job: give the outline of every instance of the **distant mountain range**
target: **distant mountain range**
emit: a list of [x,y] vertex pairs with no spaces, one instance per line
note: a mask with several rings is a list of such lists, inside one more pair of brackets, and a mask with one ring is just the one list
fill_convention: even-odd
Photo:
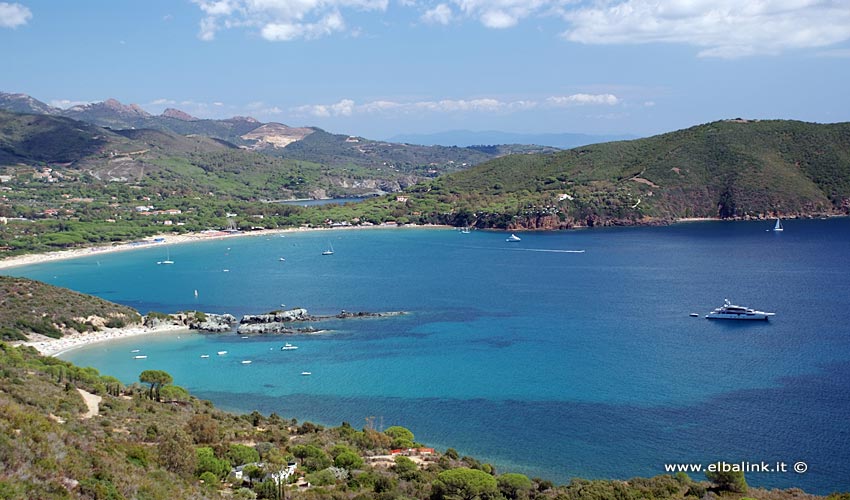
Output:
[[[160,115],[152,115],[136,105],[125,105],[114,99],[62,109],[51,106],[25,94],[0,93],[0,164],[57,165],[85,171],[104,181],[149,181],[151,177],[185,186],[244,198],[331,197],[395,192],[426,178],[464,169],[496,157],[508,154],[554,152],[554,148],[515,145],[459,148],[455,147],[410,145],[370,140],[362,137],[328,133],[316,127],[293,127],[278,123],[263,123],[247,116],[220,120],[198,119],[180,110],[168,109]],[[207,173],[203,176],[185,167],[187,163]]]
[[630,135],[593,135],[577,133],[548,133],[538,134],[514,133],[499,131],[485,131],[454,130],[428,134],[406,134],[396,135],[388,139],[389,141],[409,144],[453,146],[464,147],[482,145],[505,144],[524,144],[546,146],[562,149],[567,149],[590,144],[633,139],[637,137]]

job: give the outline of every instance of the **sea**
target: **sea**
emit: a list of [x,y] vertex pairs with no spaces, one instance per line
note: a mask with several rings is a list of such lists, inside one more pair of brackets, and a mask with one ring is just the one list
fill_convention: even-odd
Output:
[[[348,312],[405,312],[398,316],[310,322],[321,334],[249,336],[179,332],[95,344],[65,353],[60,357],[133,383],[143,369],[164,369],[193,394],[229,411],[270,413],[326,425],[384,428],[399,424],[412,430],[419,442],[444,450],[448,447],[493,464],[499,472],[518,472],[567,484],[572,478],[625,478],[663,474],[677,464],[707,467],[717,462],[773,469],[745,474],[750,486],[799,487],[816,494],[850,490],[850,219],[786,220],[784,232],[772,232],[773,221],[681,223],[666,227],[613,228],[519,233],[521,242],[506,242],[507,232],[425,228],[311,231],[215,240],[167,247],[173,265],[157,265],[167,254],[162,246],[9,269],[4,273],[25,276],[131,306],[144,313],[192,310],[240,315],[302,306],[315,316]],[[706,320],[703,316],[728,298],[737,304],[777,313],[768,322]],[[281,351],[286,341],[299,349]],[[135,348],[147,359],[133,359]]]

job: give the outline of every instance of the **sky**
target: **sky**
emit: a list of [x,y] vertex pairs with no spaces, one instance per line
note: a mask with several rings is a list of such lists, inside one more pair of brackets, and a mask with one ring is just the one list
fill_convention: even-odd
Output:
[[521,133],[568,133],[652,135],[726,118],[793,119],[824,123],[850,121],[850,0],[92,0],[21,0],[0,3],[0,92],[24,93],[60,108],[112,98],[158,113],[171,106],[201,118],[224,118],[236,115],[380,139],[400,134],[463,130],[496,130]]

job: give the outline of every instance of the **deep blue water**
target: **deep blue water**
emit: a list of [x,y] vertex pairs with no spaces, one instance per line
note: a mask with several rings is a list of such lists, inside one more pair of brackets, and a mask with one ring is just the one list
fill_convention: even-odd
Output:
[[[133,382],[143,369],[164,369],[193,393],[229,410],[271,412],[330,425],[346,421],[359,428],[372,415],[385,426],[403,425],[414,431],[418,440],[441,449],[450,446],[509,470],[566,482],[572,477],[621,478],[662,474],[666,462],[761,461],[807,462],[808,473],[751,473],[746,476],[750,485],[803,488],[818,493],[850,489],[850,333],[845,315],[850,309],[850,219],[787,221],[785,233],[773,233],[769,222],[702,222],[659,228],[605,229],[523,234],[521,243],[505,243],[505,233],[477,231],[467,235],[444,229],[400,229],[290,233],[282,237],[245,237],[169,247],[174,266],[156,266],[166,252],[160,247],[119,254],[107,254],[8,271],[133,306],[143,312],[194,309],[240,315],[299,305],[317,314],[351,311],[408,311],[407,316],[325,322],[334,333],[320,336],[241,338],[237,335],[178,334],[100,344],[68,353],[63,358]],[[725,299],[778,314],[767,323],[718,322],[701,318]],[[280,352],[284,340],[300,346],[297,351]],[[130,359],[136,347],[149,357],[145,360]],[[332,243],[334,256],[319,255]]]

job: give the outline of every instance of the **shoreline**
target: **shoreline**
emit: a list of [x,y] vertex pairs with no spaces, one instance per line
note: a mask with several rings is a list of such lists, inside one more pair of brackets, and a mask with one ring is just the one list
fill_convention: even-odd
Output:
[[12,345],[31,346],[44,356],[57,357],[68,352],[88,345],[133,337],[178,332],[190,332],[189,328],[184,325],[167,324],[154,327],[146,327],[142,325],[134,325],[122,328],[105,329],[94,332],[75,333],[56,339],[44,337],[40,340],[21,341]]
[[[115,245],[86,247],[42,253],[25,254],[10,257],[0,260],[0,270],[84,257],[99,254],[105,254],[129,251],[171,245],[183,244],[217,240],[229,238],[252,237],[275,235],[285,233],[293,233],[321,231],[421,228],[451,228],[451,226],[435,225],[375,225],[373,226],[353,226],[304,228],[306,227],[270,229],[235,233],[216,232],[208,234],[195,232],[183,234],[163,233],[147,237],[145,241],[151,240],[147,243],[129,242],[123,242]],[[162,241],[152,241],[161,237]]]
[[[145,239],[146,243],[130,242],[122,242],[117,244],[85,247],[41,253],[24,254],[5,258],[0,261],[0,271],[12,268],[84,257],[97,254],[113,253],[136,250],[166,245],[175,245],[232,238],[265,236],[292,233],[343,230],[407,229],[437,228],[448,229],[458,229],[453,226],[433,224],[417,225],[413,224],[401,225],[381,224],[370,226],[306,227],[268,229],[235,233],[227,233],[220,231],[211,233],[195,232],[182,234],[164,233],[149,236]],[[672,220],[669,225],[684,223],[713,222],[728,220],[735,221],[745,221],[745,219],[723,219],[714,217],[706,218],[692,217]],[[829,215],[828,218],[847,217],[846,215]],[[586,226],[572,228],[575,229],[588,229]],[[752,220],[774,220],[772,218]],[[162,241],[152,241],[155,239],[162,239]]]

